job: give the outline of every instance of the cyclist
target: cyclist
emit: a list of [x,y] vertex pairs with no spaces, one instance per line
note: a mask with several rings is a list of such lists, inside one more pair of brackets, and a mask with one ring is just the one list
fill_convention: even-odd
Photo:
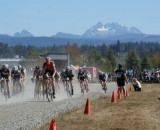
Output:
[[[7,89],[8,94],[8,98],[10,98],[10,94],[9,85],[9,80],[10,74],[9,65],[8,64],[4,64],[0,70],[0,76],[2,80],[3,78],[6,79]],[[1,87],[1,93],[2,91],[2,85]]]
[[55,84],[54,77],[55,79],[56,70],[54,61],[52,61],[50,57],[46,57],[45,60],[45,62],[43,64],[43,68],[42,68],[44,80],[46,79],[46,75],[47,75],[51,76],[52,80],[52,86],[53,94],[53,98],[55,98]]
[[65,70],[64,68],[60,74],[61,79],[63,83],[65,82],[66,74],[65,75]]
[[114,70],[116,71],[114,71],[116,75],[117,82],[118,88],[118,89],[121,93],[121,89],[123,89],[124,96],[125,98],[125,82],[128,83],[128,82],[127,78],[126,73],[123,69],[123,66],[120,64],[119,64],[117,69]]
[[32,82],[34,79],[38,80],[40,75],[41,77],[42,75],[42,68],[41,70],[40,66],[36,66],[33,73]]
[[[103,73],[105,72],[100,71],[99,74],[98,79],[99,77],[99,81],[102,86],[102,90],[108,89],[107,88],[106,83],[107,79],[105,74]],[[106,86],[103,85],[104,83],[105,85]]]
[[24,66],[20,65],[18,65],[18,69],[21,73],[22,77],[21,76],[22,84],[22,88],[24,92],[24,83],[26,76],[26,68]]
[[25,79],[26,77],[26,68],[24,66],[20,65],[18,65],[18,69],[21,73],[22,74],[22,78]]
[[71,88],[71,94],[74,95],[73,86],[73,81],[74,75],[72,69],[71,70],[69,66],[67,66],[65,72],[66,80],[70,80],[69,81]]
[[16,80],[19,84],[20,90],[21,93],[22,91],[22,80],[21,82],[22,74],[20,71],[20,69],[19,71],[17,66],[14,66],[11,72],[11,77],[13,81],[13,89],[12,93],[14,96],[16,92],[15,91],[15,86]]
[[88,75],[86,71],[84,71],[80,66],[78,74],[78,79],[80,83],[81,91],[82,93],[82,85],[85,84],[85,85],[86,89],[85,87],[87,93],[89,91],[88,84]]
[[[33,75],[33,77],[31,79],[33,83],[35,79],[35,90],[38,90],[35,92],[41,92],[39,91],[43,88],[40,88],[41,86],[38,86],[40,81],[43,81],[42,77],[43,79],[42,70],[40,67],[40,66],[37,65],[34,70]],[[38,87],[39,87],[39,88],[38,88]]]

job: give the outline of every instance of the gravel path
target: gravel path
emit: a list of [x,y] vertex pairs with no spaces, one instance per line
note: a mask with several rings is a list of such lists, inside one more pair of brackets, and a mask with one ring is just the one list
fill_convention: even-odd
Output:
[[[80,88],[78,84],[75,84],[75,88],[74,95],[72,98],[68,98],[62,87],[61,88],[61,92],[56,95],[56,99],[51,102],[46,101],[48,100],[44,100],[38,99],[40,100],[34,100],[33,97],[33,89],[34,88],[30,87],[27,88],[24,96],[16,99],[12,98],[6,103],[3,98],[1,94],[0,97],[0,130],[28,130],[33,129],[31,130],[38,128],[44,124],[50,122],[51,118],[58,116],[58,114],[62,113],[67,112],[80,107],[86,103],[86,99],[88,98],[91,100],[98,98],[101,96],[110,96],[112,92],[112,91],[116,89],[116,84],[111,82],[108,86],[107,94],[102,89],[99,84],[90,84],[89,89],[90,87],[90,89],[89,93],[84,95],[80,94]],[[28,86],[32,86],[34,85],[30,85]]]

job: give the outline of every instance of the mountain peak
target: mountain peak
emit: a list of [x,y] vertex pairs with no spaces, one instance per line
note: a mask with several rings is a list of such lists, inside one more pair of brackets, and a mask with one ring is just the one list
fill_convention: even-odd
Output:
[[21,32],[17,32],[12,36],[15,37],[33,37],[33,34],[32,34],[26,30],[22,30]]
[[94,25],[83,34],[82,36],[88,38],[103,38],[109,36],[121,35],[129,33],[140,34],[142,34],[142,32],[138,29],[134,27],[129,28],[125,26],[123,26],[119,24],[114,22],[105,24],[103,24],[100,22],[99,22],[95,25]]

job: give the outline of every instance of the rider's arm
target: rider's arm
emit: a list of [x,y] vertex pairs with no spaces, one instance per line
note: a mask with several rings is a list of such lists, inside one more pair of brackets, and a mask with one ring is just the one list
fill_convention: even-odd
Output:
[[57,71],[56,70],[54,65],[53,67],[53,78],[54,78]]

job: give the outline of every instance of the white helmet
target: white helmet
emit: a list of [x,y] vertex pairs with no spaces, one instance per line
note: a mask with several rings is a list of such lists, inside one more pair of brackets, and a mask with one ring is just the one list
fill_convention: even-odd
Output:
[[15,66],[14,65],[13,70],[17,71],[19,69],[17,68],[19,67]]
[[51,60],[51,58],[50,57],[46,57],[45,60]]
[[3,68],[8,69],[9,67],[9,65],[8,64],[4,64],[3,67]]
[[22,65],[18,65],[18,69],[21,69],[22,67]]

